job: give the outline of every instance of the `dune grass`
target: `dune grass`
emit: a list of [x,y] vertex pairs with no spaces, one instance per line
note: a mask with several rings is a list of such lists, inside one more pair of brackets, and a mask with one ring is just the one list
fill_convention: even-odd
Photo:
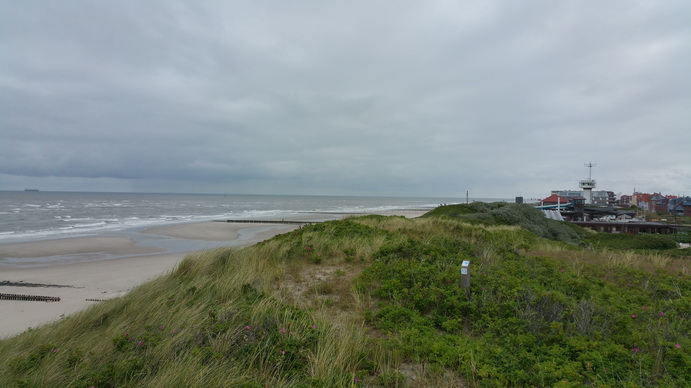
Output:
[[[250,247],[210,250],[187,258],[173,271],[126,294],[54,323],[0,342],[0,386],[14,387],[170,387],[183,386],[206,387],[326,387],[371,386],[375,387],[520,386],[682,386],[691,379],[691,314],[691,284],[687,267],[671,258],[618,250],[579,247],[572,243],[546,240],[521,227],[454,219],[444,216],[410,219],[400,217],[364,216],[308,226]],[[462,260],[471,261],[471,289],[460,289],[458,276]]]

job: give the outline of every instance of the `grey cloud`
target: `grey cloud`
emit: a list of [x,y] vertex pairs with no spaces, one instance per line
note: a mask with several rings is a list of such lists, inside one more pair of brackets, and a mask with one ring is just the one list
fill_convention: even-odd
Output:
[[[608,1],[590,4],[545,1],[379,2],[275,2],[271,3],[166,1],[139,2],[40,1],[3,4],[0,14],[0,44],[9,49],[0,64],[0,173],[10,177],[0,189],[12,189],[16,181],[55,184],[61,177],[78,191],[90,183],[149,191],[157,185],[169,191],[210,190],[217,192],[266,192],[311,194],[460,195],[471,189],[479,196],[509,197],[519,193],[539,197],[552,188],[571,188],[587,173],[582,163],[595,160],[601,188],[628,192],[632,188],[691,193],[691,137],[688,130],[691,82],[685,72],[691,67],[689,19],[691,7],[687,2]],[[641,154],[651,157],[647,163],[624,162]]]

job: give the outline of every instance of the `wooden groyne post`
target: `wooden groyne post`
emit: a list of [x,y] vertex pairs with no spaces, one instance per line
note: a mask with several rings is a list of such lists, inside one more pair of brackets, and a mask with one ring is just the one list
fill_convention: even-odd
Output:
[[60,297],[44,296],[30,295],[18,294],[14,294],[0,293],[0,300],[7,300],[30,301],[56,302],[60,301]]
[[304,221],[282,220],[257,220],[239,219],[231,220],[219,220],[216,222],[239,223],[264,224],[287,224],[302,225],[307,224],[318,223],[322,221]]

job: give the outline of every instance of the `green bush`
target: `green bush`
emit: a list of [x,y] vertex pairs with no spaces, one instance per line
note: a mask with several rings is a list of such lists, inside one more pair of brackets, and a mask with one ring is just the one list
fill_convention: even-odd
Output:
[[583,241],[597,248],[605,248],[623,250],[627,249],[636,250],[665,250],[677,248],[677,244],[670,238],[665,236],[659,235],[644,234],[634,235],[605,233],[596,233],[585,238]]
[[450,205],[439,207],[427,213],[423,217],[452,217],[475,223],[479,222],[488,225],[494,224],[519,226],[545,238],[574,244],[578,243],[585,234],[574,225],[546,218],[542,212],[534,207],[526,204],[516,204],[499,202],[492,203],[475,202],[471,204]]
[[[451,250],[448,240],[437,239],[424,242],[408,242],[383,248],[373,256],[374,262],[363,274],[361,287],[373,289],[379,300],[379,311],[371,317],[372,325],[389,334],[387,340],[404,352],[404,356],[411,360],[422,360],[458,371],[481,386],[630,385],[654,386],[664,381],[670,385],[680,384],[691,376],[681,361],[686,359],[686,333],[691,329],[688,304],[691,282],[681,284],[672,277],[630,269],[617,278],[595,266],[579,274],[551,259],[517,255],[515,251],[496,249],[492,264],[480,258],[467,257],[461,243]],[[460,262],[465,259],[471,260],[471,268],[485,268],[484,272],[472,272],[472,285],[468,293],[457,284]],[[501,230],[484,232],[478,243],[503,240]],[[662,362],[667,369],[658,369]]]

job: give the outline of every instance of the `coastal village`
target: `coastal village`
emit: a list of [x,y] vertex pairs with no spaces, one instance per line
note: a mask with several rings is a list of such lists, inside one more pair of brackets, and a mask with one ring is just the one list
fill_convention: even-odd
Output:
[[[536,207],[542,210],[548,218],[563,221],[570,221],[580,226],[600,232],[635,234],[643,233],[666,234],[677,234],[683,227],[684,231],[689,227],[676,224],[679,217],[691,217],[691,197],[682,195],[667,195],[659,192],[645,193],[634,190],[632,195],[617,195],[612,191],[601,190],[595,191],[596,183],[591,174],[593,164],[588,162],[589,177],[578,182],[581,190],[552,190],[550,195],[537,203]],[[517,197],[517,202],[521,202],[523,198]]]

